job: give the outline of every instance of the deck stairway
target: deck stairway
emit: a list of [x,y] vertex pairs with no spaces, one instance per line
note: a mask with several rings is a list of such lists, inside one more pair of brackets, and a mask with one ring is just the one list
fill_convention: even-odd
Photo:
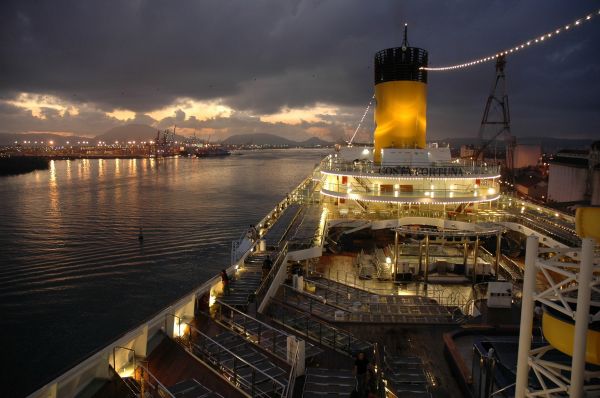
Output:
[[425,398],[431,396],[428,390],[428,382],[426,377],[421,359],[416,357],[393,355],[386,353],[384,357],[384,370],[385,378],[388,383],[388,387],[393,391],[396,396],[401,397],[414,398],[421,397]]
[[271,319],[295,332],[295,334],[322,345],[333,350],[349,356],[355,356],[357,352],[362,351],[368,356],[373,352],[373,345],[369,342],[355,338],[351,333],[316,318],[309,313],[276,299],[272,299],[267,309],[267,314]]
[[236,278],[230,281],[230,295],[221,294],[218,300],[230,306],[243,309],[246,309],[250,301],[261,284],[262,278],[262,265],[265,258],[269,254],[273,257],[274,253],[257,253],[249,256],[244,260],[243,268],[237,273]]
[[252,396],[281,396],[285,391],[288,383],[289,373],[289,366],[276,363],[273,359],[256,348],[253,344],[237,334],[230,331],[223,332],[211,338],[195,329],[189,341],[185,343],[189,346],[192,354],[219,371],[234,384],[244,391]]
[[305,210],[294,229],[290,233],[289,243],[295,251],[296,250],[320,245],[321,240],[321,236],[319,232],[319,228],[323,211],[319,204],[311,204],[305,206]]
[[[452,316],[446,307],[440,305],[432,299],[426,297],[413,295],[379,295],[325,278],[314,275],[305,280],[315,286],[315,296],[306,298],[299,298],[303,293],[295,293],[293,299],[297,301],[314,301],[313,297],[322,297],[332,309],[336,307],[345,311],[344,318],[337,319],[348,322],[399,323],[446,324],[453,324]],[[326,314],[331,315],[331,309]]]
[[[215,320],[225,327],[257,346],[270,353],[283,361],[287,361],[287,339],[290,334],[282,330],[276,328],[261,321],[232,307],[217,302],[219,306],[215,314]],[[305,342],[305,358],[307,363],[322,352],[322,350],[309,342]]]
[[292,231],[297,227],[301,214],[304,210],[303,206],[297,203],[292,203],[284,209],[282,214],[278,218],[275,223],[271,226],[263,238],[266,242],[267,248],[273,249],[277,249],[288,235]]
[[[501,254],[499,265],[500,267],[498,271],[499,275],[514,283],[518,285],[522,285],[524,274],[523,270],[519,266],[516,262],[507,256],[503,254]],[[495,263],[495,256],[483,247],[479,247],[479,253],[480,257],[491,264]]]
[[306,375],[302,397],[307,398],[324,398],[349,397],[355,386],[355,379],[350,370],[325,369],[321,368],[306,368]]

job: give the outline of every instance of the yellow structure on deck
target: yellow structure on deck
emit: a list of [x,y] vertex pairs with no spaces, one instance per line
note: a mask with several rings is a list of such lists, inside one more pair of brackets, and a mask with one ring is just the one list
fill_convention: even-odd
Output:
[[[545,311],[542,317],[542,326],[544,337],[554,348],[572,357],[573,351],[574,331],[575,327],[574,323],[564,319],[552,313]],[[592,329],[588,329],[586,339],[586,363],[591,363],[596,365],[600,365],[600,332]]]
[[[567,319],[556,314],[551,311],[545,310],[542,319],[542,326],[544,337],[554,348],[568,355],[573,356],[573,345],[575,334],[575,325],[573,320]],[[576,230],[578,235],[582,238],[594,238],[600,244],[600,208],[586,207],[576,209]],[[586,347],[585,358],[586,362],[591,364],[600,365],[600,331],[588,328],[586,338]]]
[[581,207],[576,210],[576,231],[579,237],[584,238],[591,238],[595,239],[597,244],[600,244],[600,207]]

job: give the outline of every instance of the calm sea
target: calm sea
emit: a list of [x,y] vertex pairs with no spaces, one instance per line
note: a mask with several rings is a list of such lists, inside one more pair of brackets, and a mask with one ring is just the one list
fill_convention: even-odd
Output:
[[[220,159],[193,159],[189,158],[53,161],[49,170],[0,179],[0,323],[3,369],[0,373],[3,395],[20,396],[31,391],[148,317],[212,276],[229,262],[231,241],[239,237],[249,225],[257,222],[309,173],[326,152],[315,150],[274,150],[249,152]],[[143,245],[137,240],[140,226],[144,234]]]

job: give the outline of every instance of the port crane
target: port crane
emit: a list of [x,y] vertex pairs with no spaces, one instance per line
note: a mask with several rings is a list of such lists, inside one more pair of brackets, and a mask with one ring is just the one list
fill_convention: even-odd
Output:
[[[513,180],[514,158],[514,149],[516,145],[516,138],[511,134],[510,121],[510,113],[505,74],[506,60],[505,56],[502,55],[497,58],[495,67],[496,73],[494,83],[486,102],[478,134],[479,144],[472,157],[474,159],[478,159],[483,160],[486,149],[493,143],[496,145],[499,138],[504,138],[506,150],[506,161],[507,179]],[[490,130],[492,130],[491,134],[485,135]],[[494,150],[494,158],[496,158],[496,150]]]

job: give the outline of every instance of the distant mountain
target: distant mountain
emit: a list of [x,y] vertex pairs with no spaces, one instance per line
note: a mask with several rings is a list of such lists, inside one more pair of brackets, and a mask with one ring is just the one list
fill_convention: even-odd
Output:
[[299,142],[299,145],[303,147],[312,147],[327,146],[331,146],[332,144],[331,142],[325,141],[317,137],[312,137],[304,141]]
[[42,141],[46,143],[52,140],[54,145],[64,145],[68,141],[72,143],[79,141],[88,141],[93,142],[94,138],[74,135],[62,135],[50,133],[0,133],[0,145],[11,145],[16,141],[20,143],[24,141],[30,141],[33,143],[36,141],[40,142]]
[[224,145],[262,145],[285,146],[297,147],[298,146],[304,147],[327,146],[332,144],[315,137],[313,137],[301,142],[290,140],[273,134],[263,133],[257,133],[255,134],[242,134],[230,136],[221,142]]
[[286,146],[284,145],[292,146],[298,144],[295,142],[287,139],[276,135],[264,133],[257,133],[255,134],[240,134],[231,136],[223,140],[220,144],[227,145],[277,145]]
[[120,126],[111,129],[102,134],[99,135],[94,138],[95,141],[105,141],[109,143],[120,140],[129,140],[142,141],[155,139],[157,134],[157,129],[143,124],[130,124],[126,125]]

